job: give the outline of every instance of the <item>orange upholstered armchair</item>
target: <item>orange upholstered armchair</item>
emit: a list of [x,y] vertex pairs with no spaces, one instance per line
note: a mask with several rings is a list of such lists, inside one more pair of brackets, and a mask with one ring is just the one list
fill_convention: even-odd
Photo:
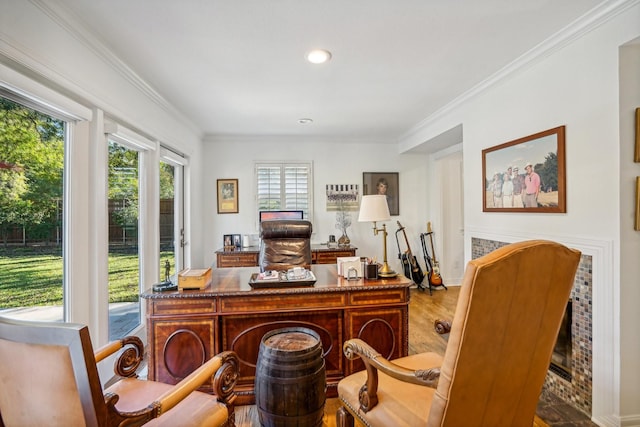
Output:
[[262,240],[259,255],[259,263],[261,271],[276,270],[287,270],[293,267],[298,266],[306,268],[310,268],[312,261],[310,240],[312,232],[312,226],[310,222],[305,220],[271,220],[261,222],[261,230],[260,235]]
[[391,361],[385,360],[371,347],[357,338],[344,343],[344,351],[348,358],[362,357],[367,369],[343,379],[337,387],[341,405],[337,415],[337,426],[353,426],[355,416],[366,426],[533,426],[536,408],[567,302],[569,298],[581,253],[553,242],[537,240],[511,244],[468,263],[460,292],[444,357],[434,353],[422,353]]
[[[238,360],[234,352],[225,352],[217,355],[176,385],[172,385],[137,379],[135,371],[144,357],[142,342],[136,337],[126,338],[103,347],[94,354],[87,327],[79,324],[16,321],[0,317],[0,427],[22,427],[37,426],[60,427],[86,426],[91,427],[116,426],[232,426],[234,418],[233,405],[235,394],[233,389],[238,375]],[[97,362],[124,348],[116,362],[115,369],[120,379],[103,391],[98,374]],[[216,396],[196,391],[199,387],[208,382],[212,383]]]

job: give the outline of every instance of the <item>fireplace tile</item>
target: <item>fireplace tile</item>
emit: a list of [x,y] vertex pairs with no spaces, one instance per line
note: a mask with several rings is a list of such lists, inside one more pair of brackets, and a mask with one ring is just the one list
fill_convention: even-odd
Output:
[[[572,322],[572,353],[571,362],[572,380],[568,381],[550,371],[545,380],[544,390],[551,392],[570,407],[589,415],[586,419],[590,418],[592,407],[592,339],[593,335],[592,328],[592,257],[583,253],[577,270],[573,288],[571,293],[573,317]],[[472,238],[472,258],[478,258],[509,243],[477,238]]]

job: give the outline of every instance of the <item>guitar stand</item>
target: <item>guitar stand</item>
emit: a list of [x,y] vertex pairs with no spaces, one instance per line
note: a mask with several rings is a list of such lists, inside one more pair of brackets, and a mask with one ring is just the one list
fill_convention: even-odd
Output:
[[449,290],[448,289],[443,282],[437,285],[432,284],[432,280],[431,279],[433,271],[432,258],[429,254],[426,242],[426,238],[434,233],[431,230],[430,232],[420,234],[420,239],[427,271],[427,278],[429,290],[430,295],[432,295],[432,288],[442,286],[445,290]]

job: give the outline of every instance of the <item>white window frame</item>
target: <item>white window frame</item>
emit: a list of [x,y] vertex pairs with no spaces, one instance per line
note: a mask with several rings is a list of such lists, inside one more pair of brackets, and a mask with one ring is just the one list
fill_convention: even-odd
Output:
[[175,270],[172,274],[176,274],[186,266],[187,256],[187,247],[190,235],[187,229],[185,217],[185,192],[186,188],[185,177],[185,170],[189,164],[189,160],[181,155],[161,145],[160,150],[160,161],[164,162],[174,167],[174,232],[175,264]]
[[[140,263],[139,272],[139,292],[142,292],[158,281],[159,275],[159,234],[158,230],[159,218],[159,143],[151,140],[138,133],[112,121],[105,120],[104,130],[105,136],[105,150],[110,140],[138,152],[139,158],[139,210],[138,239]],[[140,300],[140,309],[141,317],[139,326],[131,332],[138,335],[144,329],[145,307]],[[108,320],[108,297],[106,303]]]
[[62,249],[63,267],[63,321],[73,321],[86,323],[95,330],[95,324],[89,321],[87,313],[87,290],[89,258],[85,240],[80,237],[87,234],[88,228],[72,234],[72,229],[80,228],[86,224],[87,201],[80,199],[84,183],[78,183],[75,178],[86,165],[87,160],[84,156],[87,146],[82,144],[84,135],[78,138],[77,127],[85,128],[94,118],[94,111],[60,94],[0,63],[0,95],[15,102],[65,122],[64,131],[63,203],[63,245]]
[[[313,187],[313,162],[309,161],[275,161],[271,162],[254,162],[254,169],[255,199],[256,213],[255,211],[256,218],[255,222],[258,230],[259,228],[259,220],[258,216],[260,195],[259,191],[259,170],[262,168],[271,168],[276,167],[280,168],[281,179],[280,182],[280,193],[281,205],[280,209],[286,209],[285,205],[286,193],[285,169],[288,167],[302,167],[307,169],[307,207],[304,214],[305,219],[313,222]],[[296,209],[295,207],[290,209]]]

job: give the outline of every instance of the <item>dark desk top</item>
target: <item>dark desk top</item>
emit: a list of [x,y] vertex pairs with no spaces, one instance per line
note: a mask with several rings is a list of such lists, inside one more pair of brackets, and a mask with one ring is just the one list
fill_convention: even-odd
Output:
[[317,280],[313,286],[294,286],[282,288],[268,288],[254,289],[249,284],[251,275],[259,271],[259,267],[217,268],[212,268],[212,283],[202,290],[194,290],[159,292],[154,292],[148,288],[141,296],[146,299],[169,299],[209,297],[237,295],[246,295],[250,293],[258,293],[279,294],[302,293],[341,292],[349,291],[403,288],[410,287],[414,283],[401,274],[394,278],[371,280],[360,278],[356,280],[349,280],[337,275],[337,268],[335,264],[315,264],[310,267]]

